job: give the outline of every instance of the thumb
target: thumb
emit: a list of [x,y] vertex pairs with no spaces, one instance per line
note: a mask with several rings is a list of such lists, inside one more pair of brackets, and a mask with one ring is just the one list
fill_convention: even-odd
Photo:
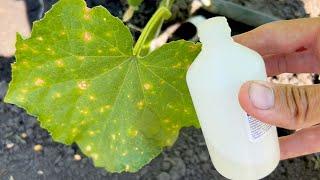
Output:
[[259,81],[249,81],[242,85],[239,94],[239,100],[240,104],[245,111],[252,116],[266,123],[289,129],[297,129],[309,127],[320,123],[320,86],[318,85],[301,86],[287,85],[276,84]]

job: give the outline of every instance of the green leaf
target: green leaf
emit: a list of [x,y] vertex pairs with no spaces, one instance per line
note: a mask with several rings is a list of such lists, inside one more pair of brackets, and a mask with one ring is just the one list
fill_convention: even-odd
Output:
[[137,7],[144,1],[142,0],[128,0],[128,4],[132,6]]
[[24,108],[31,114],[38,117],[42,127],[49,131],[55,141],[69,144],[76,142],[85,154],[92,157],[96,166],[103,167],[112,172],[128,171],[133,172],[138,170],[158,155],[165,146],[171,146],[175,141],[181,128],[188,126],[199,126],[185,81],[185,75],[189,65],[200,51],[200,45],[184,41],[171,42],[144,57],[135,57],[132,51],[133,39],[127,27],[118,19],[114,17],[103,7],[87,8],[85,2],[81,0],[60,0],[44,18],[34,24],[31,38],[23,40],[19,35],[17,41],[16,62],[13,66],[13,78],[4,102],[12,103]]

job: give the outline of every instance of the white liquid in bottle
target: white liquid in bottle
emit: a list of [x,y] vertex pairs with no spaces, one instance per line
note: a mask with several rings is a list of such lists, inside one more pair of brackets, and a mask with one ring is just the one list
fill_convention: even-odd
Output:
[[279,147],[276,127],[265,124],[247,115],[238,102],[238,93],[240,88],[243,83],[249,80],[266,80],[266,74],[264,62],[261,56],[256,52],[233,41],[227,21],[224,17],[216,17],[207,20],[200,24],[198,28],[199,37],[202,44],[202,50],[196,59],[190,67],[187,74],[187,82],[192,98],[202,129],[211,158],[214,165],[218,172],[229,179],[248,180],[259,179],[264,177],[271,173],[276,167],[279,161]]

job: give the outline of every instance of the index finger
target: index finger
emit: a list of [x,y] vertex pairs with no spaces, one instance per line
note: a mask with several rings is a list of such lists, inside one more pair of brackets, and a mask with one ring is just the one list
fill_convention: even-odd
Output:
[[256,51],[263,56],[267,55],[291,53],[296,51],[302,48],[307,48],[312,46],[313,42],[317,40],[319,36],[320,28],[320,18],[301,18],[303,19],[290,20],[286,20],[269,23],[261,26],[255,29],[250,31],[233,37],[235,41]]

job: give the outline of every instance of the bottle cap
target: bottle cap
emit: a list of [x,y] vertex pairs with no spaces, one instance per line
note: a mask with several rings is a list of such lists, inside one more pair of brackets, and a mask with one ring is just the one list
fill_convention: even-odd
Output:
[[227,41],[232,41],[231,34],[231,30],[225,17],[220,16],[218,17],[214,17],[206,20],[197,26],[198,34],[199,37],[201,42],[204,44],[211,44],[216,42]]

